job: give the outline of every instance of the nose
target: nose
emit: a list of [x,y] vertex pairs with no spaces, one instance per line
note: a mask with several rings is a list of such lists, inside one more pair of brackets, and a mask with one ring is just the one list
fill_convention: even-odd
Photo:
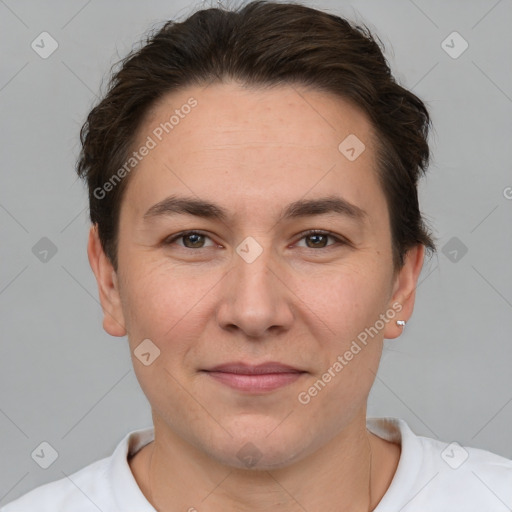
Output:
[[264,339],[272,332],[276,334],[281,331],[286,331],[291,327],[294,318],[292,304],[294,295],[282,265],[272,257],[272,251],[267,246],[254,261],[245,259],[235,252],[233,266],[222,281],[221,301],[217,310],[217,319],[219,326],[223,329],[231,331],[239,329],[248,338]]

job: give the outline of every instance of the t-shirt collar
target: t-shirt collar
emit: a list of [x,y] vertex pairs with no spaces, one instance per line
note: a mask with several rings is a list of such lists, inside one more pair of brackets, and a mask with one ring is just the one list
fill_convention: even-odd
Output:
[[398,465],[395,474],[387,491],[373,512],[388,512],[395,509],[397,503],[406,503],[411,490],[417,483],[420,478],[420,473],[424,460],[423,446],[419,437],[412,431],[404,420],[397,418],[384,417],[380,418],[367,418],[367,427],[369,431],[384,439],[401,445],[401,453]]
[[119,511],[135,510],[138,512],[156,512],[144,495],[138,485],[129,466],[128,460],[128,456],[134,454],[150,442],[154,440],[154,427],[148,427],[141,430],[135,430],[128,433],[118,445],[113,453],[108,471],[112,479],[111,485],[115,503]]
[[[418,478],[423,460],[423,452],[420,439],[414,434],[405,421],[400,418],[367,418],[367,428],[376,435],[384,439],[401,445],[401,454],[397,469],[390,486],[374,512],[386,512],[394,504],[403,502],[406,495]],[[120,511],[131,510],[137,510],[137,512],[156,512],[140,489],[132,473],[127,458],[132,455],[154,440],[154,427],[148,427],[143,429],[129,432],[117,446],[110,461],[108,473],[112,478],[111,484],[115,502]]]

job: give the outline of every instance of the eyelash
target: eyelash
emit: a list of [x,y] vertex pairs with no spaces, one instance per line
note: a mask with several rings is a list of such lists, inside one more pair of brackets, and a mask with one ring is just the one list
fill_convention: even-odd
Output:
[[[299,241],[309,236],[316,235],[324,235],[334,239],[337,243],[329,245],[325,247],[315,248],[309,247],[305,247],[306,249],[310,249],[314,251],[318,251],[320,249],[326,249],[333,246],[338,245],[349,245],[348,241],[336,235],[329,231],[316,229],[312,229],[301,233],[300,238],[297,240]],[[164,245],[172,245],[177,240],[193,234],[201,235],[207,238],[211,238],[207,234],[200,231],[194,230],[190,230],[181,232],[166,239],[163,242]],[[193,248],[189,248],[184,246],[179,246],[185,249],[193,250],[197,251],[203,249],[207,249],[208,247]]]

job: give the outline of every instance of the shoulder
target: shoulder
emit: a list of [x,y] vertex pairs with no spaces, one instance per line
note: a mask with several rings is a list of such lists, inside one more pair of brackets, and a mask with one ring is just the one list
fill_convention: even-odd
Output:
[[412,431],[404,420],[393,418],[372,418],[367,424],[373,432],[383,438],[401,445],[401,454],[397,470],[389,488],[375,512],[387,512],[396,511],[397,507],[404,512],[439,512],[449,510],[453,512],[502,512],[512,509],[512,460],[482,449],[465,446],[455,442],[448,442],[417,435]]
[[154,439],[154,431],[152,427],[131,431],[120,441],[111,456],[103,458],[94,462],[74,473],[58,480],[40,486],[25,494],[1,508],[0,512],[99,512],[112,512],[120,510],[136,510],[140,512],[153,510],[142,493],[131,471],[127,457],[131,456]]
[[505,505],[509,510],[512,506],[512,460],[486,450],[462,445],[456,442],[443,442],[434,439],[418,436],[423,448],[425,465],[432,473],[433,483],[438,480],[437,484],[432,486],[432,492],[436,489],[457,494],[470,504],[476,510],[480,507],[486,507],[485,510],[502,510]]
[[55,481],[37,487],[1,508],[0,512],[46,512],[72,511],[77,512],[98,512],[98,507],[105,512],[109,510],[109,495],[105,486],[110,458],[104,458],[93,463],[72,474]]

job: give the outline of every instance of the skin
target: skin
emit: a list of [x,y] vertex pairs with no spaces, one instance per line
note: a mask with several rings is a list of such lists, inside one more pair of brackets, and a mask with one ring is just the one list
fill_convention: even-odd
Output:
[[[156,438],[128,461],[135,478],[144,495],[158,511],[182,511],[194,507],[201,512],[228,510],[250,511],[283,510],[368,511],[378,504],[393,478],[400,455],[400,447],[365,431],[366,402],[378,368],[384,338],[397,338],[402,332],[395,319],[408,320],[413,310],[417,282],[425,254],[421,245],[409,250],[403,268],[395,273],[392,263],[391,236],[387,204],[376,175],[371,121],[355,106],[329,94],[295,86],[281,86],[271,89],[244,88],[235,81],[203,87],[195,86],[167,95],[147,116],[138,133],[138,148],[159,124],[193,96],[199,104],[135,167],[121,205],[117,273],[103,251],[94,226],[90,229],[88,256],[96,277],[104,315],[103,328],[113,336],[128,336],[135,373],[152,409]],[[279,361],[307,372],[292,384],[253,396],[227,387],[199,370],[232,361]],[[306,406],[298,402],[297,395],[314,384],[362,332],[398,301],[403,308]],[[150,207],[171,194],[193,196],[220,204],[233,215],[227,222],[184,215],[166,216],[147,222],[142,217]],[[324,214],[277,222],[282,208],[292,201],[322,197],[335,193],[368,212],[362,225],[343,215]],[[367,147],[355,161],[349,161],[337,148],[348,134],[355,134]],[[132,353],[148,337],[161,351],[152,364],[145,366]],[[250,235],[262,247],[262,254],[249,264],[234,251]],[[324,242],[300,235],[307,229],[329,230],[351,242],[343,245],[330,238]],[[250,441],[262,456],[250,469],[237,456],[238,450]],[[205,239],[182,238],[167,246],[161,241],[184,230],[203,230]],[[372,453],[370,503],[369,498],[370,445]]]

